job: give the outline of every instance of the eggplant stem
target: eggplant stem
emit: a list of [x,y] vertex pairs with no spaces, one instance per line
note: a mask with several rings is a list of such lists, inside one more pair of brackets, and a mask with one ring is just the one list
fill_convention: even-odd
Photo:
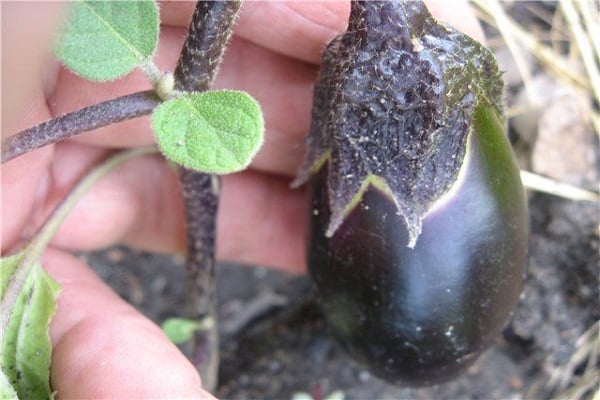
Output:
[[[186,211],[187,247],[188,252],[186,261],[187,279],[186,313],[189,318],[212,322],[207,329],[197,331],[191,343],[183,346],[183,350],[199,372],[204,387],[211,392],[216,388],[219,359],[218,331],[216,322],[215,267],[214,247],[215,243],[220,177],[183,168],[179,168],[179,174]],[[231,34],[242,1],[198,1],[191,21],[186,39],[174,74],[176,90],[187,92],[208,91],[217,72]]]

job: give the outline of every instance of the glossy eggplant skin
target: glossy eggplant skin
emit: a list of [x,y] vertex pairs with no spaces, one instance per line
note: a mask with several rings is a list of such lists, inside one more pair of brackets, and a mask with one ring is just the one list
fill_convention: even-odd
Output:
[[313,177],[310,185],[312,194],[308,252],[309,271],[317,286],[323,311],[333,332],[349,353],[376,375],[390,382],[425,385],[449,380],[464,371],[499,334],[518,302],[522,288],[527,258],[528,222],[526,199],[515,160],[504,133],[504,126],[493,107],[480,105],[475,109],[473,132],[469,135],[464,169],[452,190],[435,205],[423,219],[422,231],[414,247],[409,249],[407,228],[392,199],[374,187],[367,189],[360,201],[330,239],[325,235],[330,215],[327,184],[328,165],[324,165]]

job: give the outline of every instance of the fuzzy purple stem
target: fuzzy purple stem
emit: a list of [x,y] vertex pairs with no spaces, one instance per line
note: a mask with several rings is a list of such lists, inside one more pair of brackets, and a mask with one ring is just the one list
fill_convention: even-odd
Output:
[[118,122],[139,117],[150,114],[161,102],[152,89],[124,96],[93,105],[58,117],[40,124],[11,136],[2,141],[1,162],[3,163],[23,154],[36,149],[68,138],[74,135]]
[[[192,342],[182,348],[199,371],[205,388],[212,390],[216,387],[219,357],[218,332],[216,324],[215,273],[215,247],[216,225],[220,179],[216,176],[180,168],[179,173],[186,212],[188,251],[186,266],[188,274],[187,283],[187,313],[190,318],[205,321],[207,328],[197,331]],[[187,92],[208,90],[217,72],[233,28],[234,22],[241,5],[241,1],[198,1],[192,19],[188,32],[174,75],[176,89]]]

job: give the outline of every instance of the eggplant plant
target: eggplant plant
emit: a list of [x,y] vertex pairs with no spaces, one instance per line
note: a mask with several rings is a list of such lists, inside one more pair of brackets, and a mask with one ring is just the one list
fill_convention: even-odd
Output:
[[[241,1],[214,2],[198,0],[176,68],[173,73],[159,71],[152,61],[159,37],[159,10],[154,0],[113,2],[83,1],[71,3],[54,51],[63,64],[81,77],[100,82],[120,78],[138,67],[144,72],[153,89],[116,98],[65,114],[8,137],[2,141],[2,163],[43,146],[58,142],[77,134],[126,120],[152,114],[152,126],[160,152],[178,168],[186,211],[188,248],[187,263],[187,302],[184,315],[194,326],[182,347],[201,375],[204,386],[209,390],[215,388],[218,363],[218,335],[215,322],[214,253],[216,219],[219,191],[219,175],[240,171],[248,165],[262,144],[264,124],[260,107],[248,94],[237,91],[209,91],[228,43]],[[63,202],[25,248],[10,257],[3,254],[0,287],[0,343],[2,347],[0,382],[0,397],[37,398],[53,397],[49,385],[50,345],[47,331],[58,289],[56,283],[42,271],[39,259],[59,225],[75,202],[90,185],[115,166],[134,156],[158,151],[153,147],[121,152],[110,158],[90,173]]]
[[517,166],[507,138],[501,100],[502,80],[492,53],[471,38],[434,20],[421,1],[353,1],[348,31],[331,42],[322,57],[322,67],[315,89],[307,157],[293,185],[309,184],[312,202],[309,212],[308,268],[317,287],[324,314],[333,332],[350,354],[376,375],[391,382],[424,385],[445,381],[459,375],[494,341],[516,307],[522,289],[527,260],[528,222],[526,199]]

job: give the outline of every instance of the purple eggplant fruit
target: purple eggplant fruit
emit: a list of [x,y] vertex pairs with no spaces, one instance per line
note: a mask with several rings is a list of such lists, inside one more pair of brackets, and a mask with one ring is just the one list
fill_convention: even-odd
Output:
[[353,2],[348,31],[327,46],[314,95],[313,116],[308,143],[309,150],[294,186],[309,182],[311,198],[308,258],[309,271],[317,287],[323,312],[334,334],[351,355],[376,375],[391,382],[424,385],[446,381],[460,374],[496,339],[519,301],[527,262],[528,218],[525,196],[515,159],[505,134],[505,123],[501,106],[502,81],[493,55],[476,41],[434,20],[420,0],[386,2],[364,1]]

